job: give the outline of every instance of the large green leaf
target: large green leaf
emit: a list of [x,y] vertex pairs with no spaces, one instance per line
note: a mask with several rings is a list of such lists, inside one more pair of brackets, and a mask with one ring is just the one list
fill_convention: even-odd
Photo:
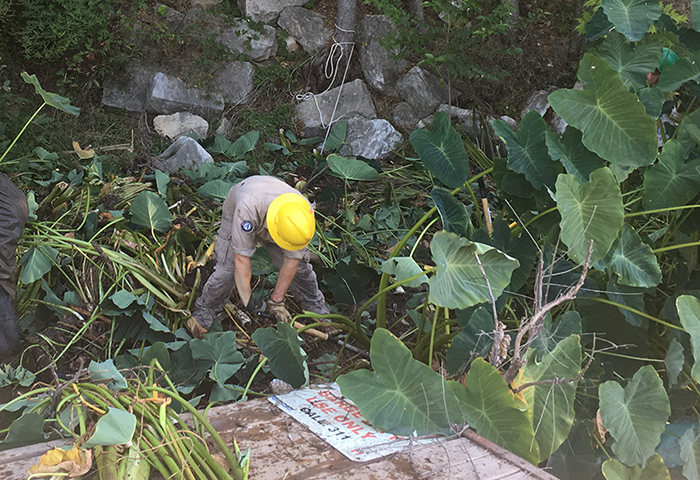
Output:
[[656,126],[652,118],[647,115],[645,108],[636,95],[630,92],[621,80],[620,74],[614,71],[605,61],[590,54],[585,54],[580,64],[577,77],[586,85],[583,90],[560,89],[550,94],[548,98],[551,106],[565,121],[583,133],[583,144],[601,157],[619,166],[635,167],[653,164],[657,154],[657,143]]
[[645,107],[646,113],[651,117],[656,120],[661,116],[664,102],[663,93],[659,88],[653,87],[645,87],[636,92],[638,97]]
[[410,136],[410,142],[424,163],[427,169],[447,186],[452,188],[461,187],[468,178],[469,172],[469,160],[461,137],[451,125],[449,117],[445,112],[438,112],[435,116],[433,122],[433,132],[422,129],[415,130]]
[[661,270],[655,255],[649,245],[645,244],[633,228],[625,224],[619,236],[601,263],[602,268],[607,268],[617,275],[619,284],[635,287],[653,287],[659,284],[662,278]]
[[700,480],[700,434],[699,429],[693,428],[688,428],[678,442],[680,446],[680,458],[684,461],[683,474],[688,480]]
[[100,445],[121,445],[130,442],[134,434],[136,425],[136,416],[124,410],[110,407],[106,414],[101,416],[97,422],[94,434],[82,445],[82,448],[87,449]]
[[691,371],[691,375],[696,381],[700,381],[700,300],[694,296],[688,295],[682,295],[677,298],[676,304],[681,323],[686,332],[690,335],[693,352],[694,364]]
[[64,97],[45,91],[41,86],[36,76],[37,75],[29,75],[25,72],[21,72],[21,76],[25,82],[34,86],[35,88],[35,93],[40,95],[45,103],[61,111],[77,116],[80,114],[80,108],[70,105],[70,100]]
[[527,232],[522,232],[518,237],[512,236],[512,231],[508,223],[501,219],[497,219],[492,223],[493,232],[489,235],[485,229],[477,230],[471,237],[471,241],[495,247],[500,251],[518,260],[519,266],[511,276],[511,280],[507,288],[508,291],[518,291],[526,282],[529,278],[538,253],[538,246]]
[[293,327],[287,323],[280,321],[277,325],[277,330],[270,328],[259,328],[253,333],[252,338],[262,352],[270,360],[270,367],[275,376],[297,388],[307,383],[309,376],[306,362],[307,354],[302,348],[303,342]]
[[342,157],[336,154],[330,154],[327,159],[328,166],[333,172],[341,178],[347,180],[370,181],[377,181],[381,179],[379,173],[372,167],[365,162],[360,160]]
[[608,63],[613,69],[619,73],[625,86],[631,90],[637,91],[647,86],[647,73],[654,71],[661,60],[663,52],[661,43],[657,40],[641,43],[633,49],[622,34],[613,31],[608,34],[605,40],[598,50],[597,55]]
[[[574,405],[577,382],[564,382],[556,384],[546,383],[525,388],[522,393],[527,405],[539,450],[539,462],[543,461],[556,451],[569,434],[575,418]],[[541,361],[537,361],[537,352],[531,349],[526,356],[527,362],[511,385],[516,388],[528,383],[559,379],[572,379],[578,375],[581,369],[581,353],[580,336],[573,335],[558,343],[554,350],[544,355]]]
[[671,476],[661,456],[656,452],[647,462],[644,468],[637,466],[628,467],[621,463],[615,459],[610,459],[605,461],[602,466],[602,472],[606,480],[671,480]]
[[461,426],[465,421],[456,405],[457,401],[455,394],[449,387],[454,384],[463,391],[464,387],[453,381],[447,381],[439,374],[424,364],[414,359],[406,346],[386,329],[377,329],[372,337],[370,355],[373,371],[359,370],[340,376],[337,381],[343,395],[354,402],[368,421],[376,428],[399,435],[422,435],[438,433],[449,434],[452,430],[451,423]]
[[[382,272],[395,276],[397,281],[401,281],[423,272],[423,269],[417,264],[413,258],[407,257],[394,257],[386,260],[382,263]],[[405,284],[410,287],[419,288],[423,283],[427,283],[427,277],[424,275]]]
[[546,131],[546,142],[549,153],[553,160],[560,161],[563,165],[567,173],[573,175],[578,179],[579,183],[583,184],[589,181],[590,173],[605,166],[605,162],[597,155],[586,148],[582,142],[582,133],[578,130],[568,125],[564,133],[560,138],[556,132],[550,131]]
[[130,210],[132,214],[131,221],[136,224],[147,228],[161,232],[167,232],[172,226],[172,216],[165,201],[156,193],[149,191],[143,191],[133,200]]
[[700,32],[700,0],[691,0],[691,6],[690,4],[691,12],[691,18],[693,23],[693,27],[695,30]]
[[644,465],[648,458],[653,455],[670,413],[670,403],[662,381],[652,365],[645,365],[639,369],[625,387],[614,381],[607,381],[599,386],[599,405],[602,422],[616,440],[611,449],[625,465]]
[[36,413],[28,413],[23,415],[19,418],[13,421],[5,438],[0,445],[0,451],[38,443],[45,441],[45,438],[43,434],[44,418]]
[[615,26],[610,22],[605,14],[604,9],[598,8],[589,22],[585,26],[586,39],[589,41],[594,41],[610,32]]
[[538,444],[533,439],[534,434],[531,422],[527,413],[519,408],[520,402],[516,400],[514,395],[497,369],[481,358],[477,358],[472,364],[467,376],[468,389],[464,393],[459,384],[452,388],[456,391],[462,392],[460,405],[470,426],[476,430],[479,435],[490,440],[529,461],[536,464],[539,458]]
[[517,134],[508,123],[502,120],[494,120],[492,124],[494,131],[505,142],[508,152],[508,168],[518,173],[522,173],[536,189],[541,189],[545,186],[552,188],[558,174],[562,172],[562,167],[558,162],[554,162],[550,156],[545,142],[546,122],[536,110],[532,110],[523,116]]
[[700,188],[700,158],[685,164],[683,147],[678,140],[672,139],[665,144],[659,157],[659,161],[644,172],[644,180],[643,203],[645,209],[658,209],[685,205],[697,195]]
[[580,186],[576,176],[561,174],[556,183],[557,206],[561,217],[560,227],[562,242],[569,247],[569,258],[578,263],[584,262],[590,242],[593,241],[592,264],[603,258],[617,238],[624,221],[624,210],[621,191],[611,170],[605,167],[591,173],[589,183]]
[[58,251],[52,247],[47,245],[39,245],[37,246],[32,246],[22,257],[19,262],[24,268],[20,277],[20,281],[25,284],[30,284],[40,279],[51,270],[52,266],[57,262],[58,256]]
[[259,131],[250,131],[240,137],[227,148],[224,154],[230,158],[235,160],[241,157],[246,153],[253,150],[259,138]]
[[551,314],[546,314],[543,324],[541,333],[536,337],[532,343],[532,350],[537,349],[537,360],[540,361],[544,355],[549,354],[556,348],[559,343],[573,335],[580,336],[582,331],[580,314],[574,310],[565,313],[557,318],[556,322],[552,320]]
[[493,296],[497,298],[510,281],[511,275],[518,266],[518,261],[492,247],[482,244],[469,241],[454,234],[442,231],[435,234],[431,242],[432,257],[435,264],[434,275],[429,279],[430,301],[437,305],[449,308],[467,308],[477,304],[490,301],[488,288],[480,269],[475,254],[477,253],[482,264],[490,285]]
[[470,223],[468,214],[464,204],[458,200],[446,189],[436,186],[431,191],[431,195],[441,217],[444,230],[454,233],[462,237],[468,237]]
[[688,114],[685,115],[678,129],[677,139],[683,147],[684,158],[687,158],[694,147],[700,143],[700,108]]
[[113,359],[110,358],[101,363],[93,361],[89,364],[88,369],[90,376],[90,381],[97,383],[107,383],[110,389],[117,390],[128,388],[125,378],[117,369],[114,364]]
[[700,81],[700,51],[696,51],[692,56],[679,59],[679,60],[665,68],[658,80],[657,87],[664,91],[671,91],[676,90],[688,81],[692,81],[696,82]]
[[233,183],[220,179],[215,179],[204,184],[198,188],[199,195],[216,201],[223,202],[225,199],[229,191],[234,185]]
[[329,151],[333,151],[338,149],[342,146],[345,141],[347,132],[347,121],[342,121],[335,124],[332,128],[323,146],[324,150]]
[[227,380],[243,366],[245,362],[243,355],[236,348],[236,337],[235,332],[229,331],[222,334],[210,333],[204,336],[202,340],[195,339],[190,341],[190,346],[193,358],[209,368],[210,368],[210,377],[218,383],[223,383]]
[[664,362],[668,372],[669,381],[669,385],[672,389],[678,383],[678,379],[683,369],[685,361],[684,349],[682,345],[677,339],[673,338],[670,343]]
[[457,315],[458,323],[462,328],[451,342],[446,354],[446,364],[448,372],[453,375],[463,371],[477,356],[486,357],[491,350],[493,342],[492,337],[495,328],[493,314],[491,308],[478,307],[468,319],[458,311]]
[[661,7],[658,1],[650,0],[603,0],[601,6],[610,22],[614,24],[617,31],[621,32],[630,41],[637,41],[643,38],[649,29],[650,25],[661,17],[662,12]]
[[[644,289],[619,284],[615,281],[615,277],[611,275],[608,282],[606,290],[606,296],[612,301],[624,306],[632,308],[641,312],[645,312]],[[623,307],[617,307],[619,311],[625,318],[628,323],[638,327],[642,325],[644,321],[644,317]]]

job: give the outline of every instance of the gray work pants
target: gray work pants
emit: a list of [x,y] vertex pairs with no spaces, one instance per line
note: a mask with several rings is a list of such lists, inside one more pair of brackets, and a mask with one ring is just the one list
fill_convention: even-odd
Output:
[[[204,286],[202,294],[196,301],[192,316],[205,328],[210,328],[216,316],[222,312],[235,287],[234,267],[234,259],[233,254],[230,250],[230,242],[225,241],[220,237],[215,248],[218,261],[212,274]],[[299,262],[295,276],[289,288],[295,299],[305,311],[309,311],[317,313],[328,313],[324,297],[318,286],[316,274],[309,262],[309,250]],[[284,251],[277,245],[273,243],[263,244],[270,254],[273,263],[278,269],[282,266],[284,259]]]
[[29,210],[26,197],[13,183],[7,175],[0,173],[0,357],[10,356],[19,344],[19,323],[16,308],[16,281],[15,277],[16,249],[27,219]]

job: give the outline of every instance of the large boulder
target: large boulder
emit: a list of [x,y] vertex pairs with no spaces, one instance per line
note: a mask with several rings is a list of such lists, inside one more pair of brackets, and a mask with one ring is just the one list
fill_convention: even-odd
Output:
[[232,26],[226,28],[216,37],[216,41],[226,46],[236,56],[243,54],[250,57],[256,61],[263,61],[268,59],[276,54],[277,50],[276,30],[272,27],[268,25],[263,25],[263,32],[259,32],[251,29],[246,20],[239,20]]
[[336,120],[345,117],[361,116],[368,119],[377,118],[374,104],[366,84],[360,78],[353,81],[317,95],[311,95],[296,107],[298,117],[303,123],[303,135],[308,136],[320,135],[332,120]]
[[274,24],[278,19],[280,14],[286,7],[293,6],[301,6],[307,3],[307,0],[238,0],[238,6],[243,16],[249,17],[256,22],[263,22],[267,24]]
[[348,120],[345,143],[339,151],[339,155],[350,156],[361,156],[370,159],[385,159],[390,153],[402,139],[402,135],[385,119],[374,119],[370,120],[362,117],[355,117]]
[[153,112],[160,114],[170,114],[182,111],[188,111],[209,118],[219,115],[223,112],[224,100],[220,94],[207,92],[187,86],[183,81],[176,77],[170,77],[159,71],[152,79],[147,99],[148,109]]
[[134,113],[141,113],[147,110],[147,101],[150,84],[157,71],[156,67],[151,67],[134,64],[132,64],[123,71],[115,75],[110,75],[105,79],[103,87],[102,104],[106,106],[125,110]]
[[175,139],[187,134],[195,134],[199,139],[203,139],[207,137],[209,126],[208,122],[201,117],[192,114],[188,112],[178,112],[171,115],[162,115],[156,116],[153,120],[154,129],[161,135],[171,139]]
[[[416,66],[411,69],[399,79],[396,85],[396,89],[404,100],[418,117],[422,118],[431,113],[441,104],[450,103],[450,96],[447,88],[443,87],[440,83],[439,79],[420,67]],[[452,93],[452,100],[457,99],[457,94],[454,90]]]
[[190,137],[182,136],[166,149],[163,153],[153,160],[153,167],[171,174],[176,173],[181,169],[188,170],[197,170],[199,166],[204,163],[213,163],[213,158],[197,141]]
[[233,61],[226,65],[219,73],[217,77],[217,83],[218,89],[227,103],[239,104],[246,103],[253,88],[253,80],[254,72],[253,65],[248,62]]
[[370,86],[387,95],[392,96],[397,95],[395,85],[404,69],[408,66],[408,62],[404,60],[398,60],[390,58],[391,53],[379,43],[390,32],[395,31],[396,27],[387,15],[367,15],[359,22],[357,36],[358,51],[362,69],[365,79]]
[[551,109],[548,99],[550,94],[559,88],[555,86],[551,86],[546,90],[539,90],[534,92],[529,96],[525,106],[521,114],[521,118],[527,113],[532,110],[536,110],[554,129],[556,131],[561,134],[565,131],[567,124],[564,120]]
[[324,23],[322,17],[316,13],[302,7],[292,6],[284,9],[281,13],[277,23],[282,28],[301,44],[305,51],[312,53],[322,48],[328,41],[332,33],[331,30],[324,28]]

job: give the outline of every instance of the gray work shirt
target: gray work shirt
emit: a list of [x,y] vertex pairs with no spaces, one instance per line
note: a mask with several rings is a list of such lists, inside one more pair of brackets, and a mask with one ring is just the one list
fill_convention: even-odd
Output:
[[[295,193],[304,198],[297,190],[277,178],[269,176],[251,176],[231,188],[227,195],[222,207],[222,221],[219,233],[220,240],[230,241],[230,251],[248,257],[252,257],[257,243],[268,244],[274,242],[267,228],[266,218],[267,210],[275,198],[284,193]],[[308,249],[305,248],[297,251],[284,250],[284,256],[288,258],[299,259],[303,258]]]

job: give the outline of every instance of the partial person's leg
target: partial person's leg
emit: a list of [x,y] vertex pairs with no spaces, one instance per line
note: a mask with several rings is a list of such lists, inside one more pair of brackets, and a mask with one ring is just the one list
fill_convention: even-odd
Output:
[[[300,261],[298,265],[296,274],[289,288],[289,290],[300,305],[302,309],[315,313],[323,314],[330,313],[325,304],[325,298],[318,285],[317,277],[309,261],[310,256],[308,250]],[[284,261],[284,253],[282,249],[275,244],[265,244],[275,266],[279,269]]]
[[0,174],[0,356],[5,360],[12,356],[19,345],[19,320],[16,307],[16,281],[15,277],[16,257],[16,248],[28,217],[29,210],[26,197],[5,174]]
[[202,295],[195,301],[195,308],[192,315],[203,328],[209,329],[217,315],[223,311],[226,304],[235,287],[234,270],[234,264],[232,256],[229,258],[229,251],[230,241],[225,241],[219,237],[215,249],[217,256],[217,263],[212,274],[204,285]]

